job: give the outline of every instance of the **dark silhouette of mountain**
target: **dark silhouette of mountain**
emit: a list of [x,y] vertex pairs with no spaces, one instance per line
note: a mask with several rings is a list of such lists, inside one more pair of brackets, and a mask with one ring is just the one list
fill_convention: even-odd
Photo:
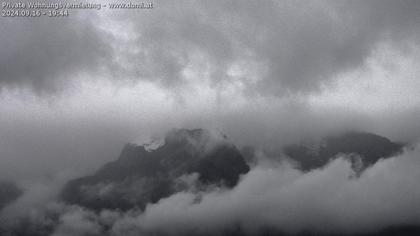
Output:
[[[402,225],[398,226],[392,226],[379,229],[368,232],[353,233],[345,232],[335,233],[317,232],[306,230],[295,233],[286,233],[272,227],[263,227],[258,231],[252,234],[256,236],[416,236],[420,235],[420,226],[412,225]],[[225,231],[220,234],[222,236],[246,236],[251,234],[245,232],[239,227],[232,227],[234,228]],[[198,235],[193,233],[194,234],[186,234],[186,236]]]
[[15,200],[19,197],[20,197],[22,193],[23,193],[21,189],[17,187],[14,183],[10,182],[0,182],[0,211],[4,207],[9,204]]
[[283,151],[290,158],[298,163],[300,168],[305,171],[322,167],[339,154],[357,154],[348,156],[351,159],[354,169],[361,170],[372,165],[382,158],[387,158],[392,156],[401,152],[404,145],[400,143],[395,143],[384,137],[370,133],[356,132],[350,132],[337,136],[333,136],[325,138],[321,142],[314,145],[291,145],[284,147]]
[[[61,195],[62,199],[69,203],[78,204],[95,210],[108,209],[119,209],[126,210],[135,207],[144,208],[147,203],[153,203],[180,190],[179,177],[190,174],[198,173],[197,181],[201,186],[216,185],[223,185],[227,187],[232,187],[236,185],[241,174],[249,172],[249,167],[236,147],[228,142],[225,136],[221,135],[216,137],[208,131],[200,129],[189,130],[185,129],[176,129],[168,133],[160,146],[153,143],[143,146],[128,144],[124,147],[119,158],[115,161],[106,164],[93,175],[72,180],[66,184]],[[153,151],[152,146],[156,146]]]
[[[400,225],[398,226],[393,226],[381,228],[370,232],[348,233],[350,232],[331,233],[319,232],[315,232],[307,230],[291,234],[292,233],[286,233],[276,229],[268,227],[262,228],[255,234],[252,235],[259,236],[416,236],[420,235],[420,226],[414,225]],[[221,234],[224,236],[243,236],[250,235],[242,231],[239,227],[227,231]]]

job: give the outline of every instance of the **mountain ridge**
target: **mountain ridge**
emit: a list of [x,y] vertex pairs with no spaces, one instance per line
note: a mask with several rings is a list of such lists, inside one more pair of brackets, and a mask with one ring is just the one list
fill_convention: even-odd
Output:
[[144,208],[147,203],[153,203],[176,192],[176,180],[182,176],[198,173],[198,182],[202,185],[220,185],[230,188],[236,185],[239,180],[240,175],[248,172],[250,168],[245,162],[238,149],[227,141],[225,136],[215,138],[207,131],[200,129],[191,130],[180,129],[170,131],[165,138],[165,144],[150,152],[144,146],[132,144],[125,145],[118,159],[106,164],[93,175],[72,180],[66,184],[61,195],[63,200],[98,210],[104,208],[114,209],[118,208],[127,209],[134,207]]
[[405,144],[397,142],[393,142],[387,138],[372,133],[351,131],[339,135],[327,136],[319,142],[314,145],[294,144],[283,147],[284,154],[292,160],[298,163],[300,169],[307,171],[325,166],[330,161],[338,157],[338,155],[343,154],[351,160],[353,166],[358,164],[355,162],[360,162],[358,168],[362,170],[374,164],[379,160],[383,158],[388,158],[402,152]]
[[[118,209],[127,210],[134,207],[143,208],[149,203],[154,203],[177,192],[182,191],[179,186],[183,176],[197,175],[194,183],[203,187],[215,185],[231,188],[237,184],[241,175],[246,174],[250,169],[248,155],[240,152],[236,146],[229,142],[226,136],[221,134],[215,134],[203,129],[173,129],[165,136],[164,140],[152,149],[148,149],[147,145],[126,144],[117,159],[104,165],[92,175],[75,179],[68,182],[61,193],[61,198],[68,203],[77,204],[96,210],[107,209]],[[297,168],[306,171],[322,167],[342,154],[352,162],[352,167],[357,173],[361,173],[364,169],[372,165],[382,158],[388,158],[402,151],[404,145],[400,143],[395,143],[384,137],[374,134],[363,132],[350,132],[340,135],[327,137],[315,147],[301,144],[289,145],[283,147],[284,154],[292,161],[297,163]]]

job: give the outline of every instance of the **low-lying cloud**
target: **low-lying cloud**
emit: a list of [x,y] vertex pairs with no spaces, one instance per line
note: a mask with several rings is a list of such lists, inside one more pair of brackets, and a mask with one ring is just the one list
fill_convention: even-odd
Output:
[[233,190],[222,190],[206,193],[200,193],[200,202],[196,202],[197,194],[188,192],[179,193],[147,207],[145,211],[134,218],[130,217],[117,222],[113,229],[119,232],[124,232],[132,227],[151,232],[160,231],[170,234],[193,232],[205,233],[212,232],[222,232],[239,226],[246,232],[256,232],[264,227],[271,228],[291,233],[295,233],[306,230],[326,233],[337,232],[357,233],[376,230],[393,225],[418,225],[420,211],[419,206],[420,193],[416,179],[420,177],[418,169],[420,162],[418,149],[399,156],[379,162],[371,168],[366,170],[359,178],[349,178],[352,174],[351,164],[343,159],[337,159],[324,168],[305,173],[296,170],[287,165],[271,166],[258,165],[243,177],[241,182]]
[[[419,225],[419,149],[407,150],[399,156],[378,162],[356,179],[349,162],[345,158],[337,159],[324,168],[304,173],[285,163],[258,162],[235,188],[199,190],[193,187],[148,206],[146,210],[92,212],[79,206],[70,206],[57,201],[57,194],[68,179],[91,173],[106,162],[116,158],[125,143],[141,141],[155,134],[160,135],[172,128],[204,128],[224,132],[239,148],[249,145],[272,155],[279,155],[279,147],[307,139],[315,139],[348,130],[355,130],[379,134],[394,141],[415,144],[420,139],[419,54],[420,25],[419,0],[328,1],[216,1],[174,2],[158,0],[152,10],[132,11],[74,10],[69,18],[53,19],[3,18],[0,27],[0,180],[13,180],[24,190],[24,195],[1,211],[0,234],[63,235],[149,235],[158,231],[171,234],[217,233],[226,230],[242,230],[248,233],[265,228],[289,232],[305,230],[344,232],[366,232],[392,225]],[[194,186],[194,178],[188,176],[185,186]]]
[[[69,206],[49,201],[47,207],[41,204],[28,206],[25,196],[3,211],[2,220],[9,218],[8,212],[15,207],[23,207],[19,217],[25,217],[30,212],[44,217],[32,217],[32,224],[39,224],[38,229],[49,227],[54,230],[52,235],[180,235],[193,234],[214,235],[230,232],[240,232],[250,235],[269,229],[275,232],[295,233],[302,232],[335,233],[362,233],[373,232],[393,226],[420,225],[420,192],[418,184],[420,166],[419,149],[416,147],[394,157],[380,161],[356,177],[349,161],[343,158],[336,159],[323,168],[304,173],[294,168],[286,162],[271,162],[264,159],[241,178],[240,182],[233,189],[215,188],[204,190],[191,189],[179,192],[154,204],[148,204],[144,211],[134,209],[127,212],[106,210],[96,213],[78,206]],[[36,195],[36,191],[28,191],[29,195]],[[39,202],[44,201],[33,197]]]

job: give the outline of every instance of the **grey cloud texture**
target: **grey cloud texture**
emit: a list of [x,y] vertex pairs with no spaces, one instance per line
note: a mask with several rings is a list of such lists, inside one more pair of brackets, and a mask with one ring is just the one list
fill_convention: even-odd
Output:
[[[174,88],[189,82],[184,73],[190,69],[201,72],[199,80],[206,78],[217,84],[221,81],[241,80],[250,93],[278,95],[318,91],[322,84],[333,79],[336,74],[362,66],[377,44],[385,41],[398,48],[404,48],[405,44],[416,43],[419,38],[419,31],[417,26],[420,22],[418,11],[420,7],[418,1],[405,0],[397,1],[318,1],[314,2],[300,1],[225,1],[215,2],[197,1],[193,3],[183,2],[156,1],[154,10],[140,12],[132,11],[106,13],[89,13],[90,17],[83,14],[76,14],[68,19],[31,21],[27,20],[6,19],[2,24],[2,41],[0,64],[2,85],[13,85],[28,84],[37,88],[53,88],[65,81],[71,81],[78,73],[93,72],[89,77],[93,77],[103,69],[103,76],[118,80],[132,79],[149,80]],[[254,77],[242,71],[254,67]],[[243,73],[233,73],[235,66]]]
[[[154,134],[161,134],[171,128],[206,128],[223,132],[239,146],[252,145],[276,153],[281,145],[319,137],[345,130],[358,130],[377,133],[396,141],[415,143],[420,133],[420,111],[417,96],[410,96],[418,88],[416,64],[419,45],[420,1],[264,1],[154,1],[155,9],[148,11],[78,11],[66,19],[2,19],[0,24],[0,179],[15,179],[25,190],[26,195],[2,211],[3,217],[13,213],[16,218],[31,212],[25,219],[47,231],[58,224],[54,235],[101,234],[104,225],[113,231],[113,235],[147,234],[155,230],[182,232],[190,230],[189,220],[202,226],[191,230],[202,231],[247,224],[250,232],[263,224],[284,230],[319,229],[328,222],[331,230],[352,230],[351,225],[360,225],[356,230],[372,229],[395,223],[419,223],[419,154],[418,149],[378,163],[357,179],[349,179],[350,164],[340,158],[323,169],[304,174],[286,165],[269,166],[260,162],[235,189],[204,192],[183,192],[149,206],[145,212],[103,212],[98,215],[76,206],[65,206],[55,202],[55,195],[66,180],[92,172],[106,162],[115,159],[125,143],[141,141]],[[323,100],[335,99],[335,106],[309,103],[308,98],[337,80],[337,75],[353,70],[362,71],[360,78],[368,80],[370,75],[383,77],[357,93],[349,93],[348,97],[327,97]],[[381,44],[399,52],[398,56],[375,69],[389,73],[368,73],[366,60],[376,60],[378,56],[371,53]],[[353,100],[355,95],[378,90],[378,82],[395,81],[408,74],[414,79],[401,80],[404,85],[394,93],[390,92],[397,83],[389,83],[379,97],[369,96],[348,108],[344,100]],[[393,72],[393,59],[401,63],[402,77]],[[404,109],[397,110],[401,103],[410,99],[414,101]],[[391,96],[392,106],[377,100]],[[198,197],[203,200],[197,204],[191,204]],[[370,109],[371,102],[380,109]],[[384,53],[385,57],[392,57],[392,53]],[[229,221],[220,221],[228,215]],[[55,94],[59,96],[37,96]]]
[[0,27],[0,40],[1,44],[0,51],[0,85],[14,88],[27,87],[32,88],[38,93],[52,92],[71,86],[71,81],[81,75],[85,75],[91,73],[98,73],[104,68],[110,67],[112,63],[112,51],[110,46],[107,41],[110,36],[105,33],[95,22],[95,13],[88,17],[81,14],[73,14],[70,19],[32,18],[9,18],[3,17]]
[[186,192],[177,194],[147,207],[145,212],[134,218],[130,217],[117,222],[113,229],[122,234],[133,227],[152,232],[159,231],[175,235],[187,232],[196,232],[200,233],[217,232],[238,226],[248,233],[256,232],[263,227],[273,227],[281,231],[292,233],[300,232],[304,230],[312,230],[325,233],[338,232],[356,233],[374,231],[392,224],[401,225],[419,224],[420,209],[417,207],[420,195],[416,181],[420,173],[417,168],[419,164],[418,150],[406,152],[400,156],[391,159],[383,160],[362,174],[360,178],[350,178],[352,171],[349,163],[343,159],[338,159],[329,164],[326,168],[317,170],[304,174],[286,165],[275,166],[261,164],[245,175],[239,185],[230,191],[223,190],[206,193],[200,197],[201,201],[196,203],[197,194]]
[[[292,103],[275,100],[262,100],[250,101],[234,107],[226,106],[214,106],[213,94],[204,97],[198,96],[188,102],[185,106],[163,96],[159,99],[153,98],[165,93],[160,90],[153,90],[148,96],[145,89],[135,88],[135,93],[120,90],[101,93],[91,93],[91,89],[83,90],[88,96],[72,96],[56,99],[53,103],[37,98],[30,97],[22,100],[20,95],[5,97],[0,103],[0,147],[0,178],[20,180],[24,179],[53,177],[58,173],[63,172],[73,176],[91,173],[105,162],[116,159],[125,143],[130,142],[145,142],[147,138],[155,134],[159,136],[171,128],[205,128],[219,131],[227,135],[239,148],[245,145],[249,145],[277,153],[284,144],[296,143],[306,139],[315,139],[347,130],[357,130],[376,133],[395,141],[412,142],[419,138],[418,120],[420,116],[420,112],[412,110],[394,115],[379,113],[371,116],[344,109],[317,108],[304,103]],[[196,100],[200,102],[189,103]]]
[[[418,146],[392,158],[383,160],[366,170],[359,178],[355,178],[350,163],[343,158],[336,159],[323,168],[304,173],[297,170],[285,162],[269,162],[263,160],[241,179],[240,183],[231,190],[216,188],[199,191],[192,189],[175,194],[154,204],[149,204],[143,212],[136,210],[125,212],[107,210],[95,213],[77,206],[68,206],[50,201],[44,206],[45,200],[51,197],[38,197],[44,194],[51,195],[54,187],[47,191],[49,185],[35,187],[2,214],[3,219],[19,219],[19,215],[6,214],[13,208],[20,209],[20,217],[28,215],[22,214],[31,208],[31,223],[39,226],[35,229],[48,229],[52,224],[51,235],[176,235],[195,234],[212,235],[240,228],[242,232],[252,235],[263,229],[274,229],[282,232],[293,233],[309,230],[324,233],[344,232],[351,233],[359,233],[374,232],[388,226],[403,225],[419,225],[420,213],[419,204],[420,194],[418,182],[420,161]],[[31,199],[32,205],[27,203]]]

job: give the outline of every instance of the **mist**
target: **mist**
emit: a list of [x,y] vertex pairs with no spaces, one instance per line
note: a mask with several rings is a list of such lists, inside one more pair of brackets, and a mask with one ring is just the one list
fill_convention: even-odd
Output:
[[[419,161],[420,115],[420,45],[420,2],[411,0],[323,1],[178,1],[156,0],[151,9],[109,9],[109,1],[101,1],[101,10],[69,10],[69,17],[2,17],[0,27],[0,182],[16,185],[17,196],[0,209],[0,235],[238,235],[319,233],[324,234],[356,234],[377,233],[392,227],[420,225]],[[204,129],[224,140],[241,153],[250,168],[249,172],[241,174],[239,182],[232,188],[214,183],[207,185],[200,182],[198,173],[189,173],[170,180],[184,186],[156,202],[149,202],[144,209],[134,208],[126,211],[113,209],[93,210],[79,204],[71,204],[60,198],[60,193],[70,180],[93,175],[104,166],[118,160],[125,145],[131,143],[140,146],[152,139],[166,136],[172,129]],[[338,136],[347,132],[362,132],[375,134],[405,146],[403,152],[382,158],[357,174],[349,157],[355,153],[342,153],[330,157],[327,165],[307,171],[301,169],[283,152],[286,145],[317,143],[321,146],[325,137]],[[212,139],[200,143],[207,151],[221,145]],[[254,150],[251,164],[242,151],[247,148]]]
[[350,162],[341,156],[336,159],[323,168],[307,172],[302,172],[286,161],[275,161],[264,158],[246,174],[242,176],[238,185],[231,189],[219,188],[211,188],[200,190],[192,187],[152,204],[148,204],[144,211],[134,209],[126,212],[107,210],[95,212],[76,205],[67,205],[57,201],[54,197],[57,185],[33,185],[30,190],[16,202],[6,208],[2,213],[2,222],[17,222],[10,220],[28,217],[36,230],[56,225],[53,235],[179,235],[191,234],[200,235],[215,235],[239,229],[246,235],[253,235],[267,229],[288,233],[310,232],[327,233],[345,233],[350,234],[371,232],[394,225],[419,225],[419,204],[420,194],[417,180],[420,176],[418,146],[413,149],[407,149],[400,155],[380,161],[356,178]]

